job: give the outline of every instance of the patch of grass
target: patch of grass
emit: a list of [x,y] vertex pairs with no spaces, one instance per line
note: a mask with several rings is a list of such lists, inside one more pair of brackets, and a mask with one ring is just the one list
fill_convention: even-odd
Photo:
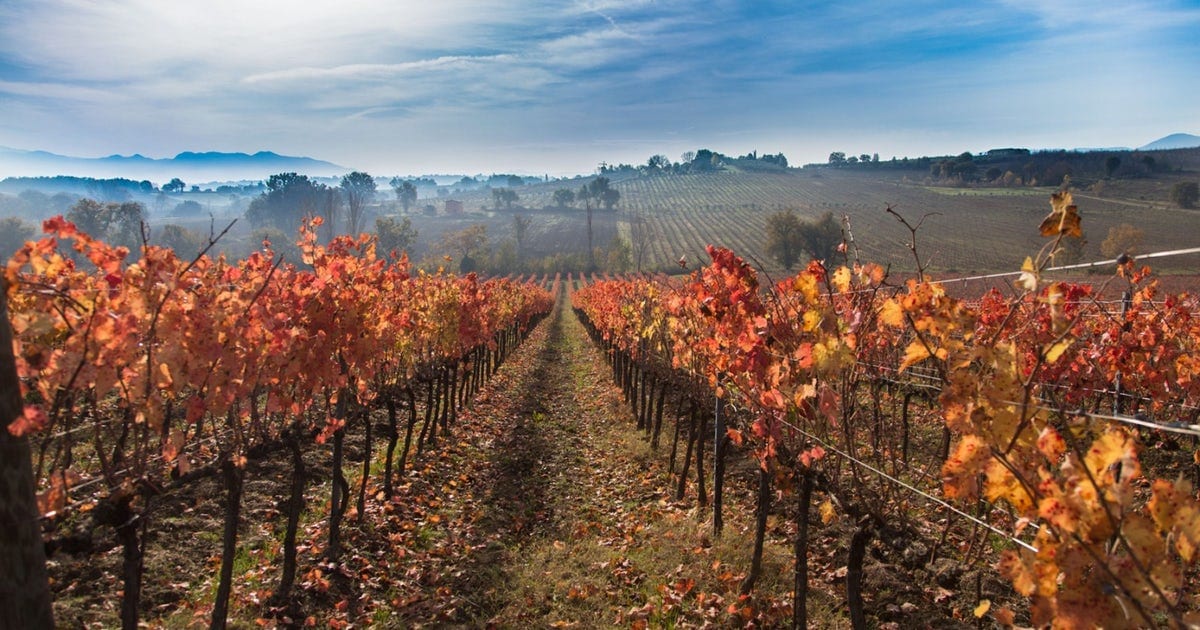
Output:
[[1009,196],[1013,197],[1036,196],[1044,197],[1054,191],[1054,187],[985,187],[981,188],[969,187],[955,187],[921,186],[923,190],[941,195],[952,196]]

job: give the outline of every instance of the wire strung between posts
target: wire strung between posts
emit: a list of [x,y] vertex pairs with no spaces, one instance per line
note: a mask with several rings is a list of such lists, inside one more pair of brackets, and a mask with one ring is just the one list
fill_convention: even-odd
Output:
[[[1112,422],[1195,437],[1200,437],[1200,425],[1176,421],[1158,422],[1148,420],[1135,416],[1096,413],[1080,409],[1072,410],[1051,406],[1050,402],[1040,398],[1032,399],[1035,404],[1029,405],[1038,410],[1054,413],[1065,413],[1076,416]],[[934,375],[921,375],[920,379],[927,382],[905,381],[880,377],[874,379],[881,382],[938,392],[942,389],[933,384],[945,385],[944,381]],[[879,370],[899,374],[899,370],[877,365],[868,365]],[[1013,401],[1001,400],[999,402],[1016,406],[1027,404]],[[1187,409],[1197,409],[1193,406],[1180,405]]]
[[[978,275],[952,278],[927,280],[929,284],[938,284],[943,285],[955,283],[965,283],[971,281],[1020,276],[1024,271],[1009,271]],[[1045,268],[1042,272],[1080,270],[1118,264],[1118,258],[1105,260],[1067,265],[1063,265]],[[1149,253],[1132,257],[1135,262],[1147,259],[1163,258],[1194,254],[1200,254],[1200,247],[1189,248]],[[831,293],[838,296],[871,293],[884,289],[883,286]],[[890,289],[897,290],[903,287],[894,286]],[[1118,303],[1119,301],[1112,300],[1107,302]]]
[[1037,548],[988,523],[963,511],[942,499],[926,492],[906,482],[876,468],[827,443],[818,437],[785,420],[780,419],[781,423],[818,443],[824,448],[837,454],[887,480],[927,499],[978,525],[982,526],[1030,551],[1037,553]]
[[[942,284],[1016,276],[1025,272],[1019,271],[1003,272],[966,277],[930,281],[931,284]],[[1135,262],[1147,259],[1161,258],[1200,253],[1200,247],[1189,248],[1150,253],[1133,257]],[[1086,269],[1117,264],[1118,258],[1092,262],[1057,266],[1047,268],[1043,271],[1060,271]]]

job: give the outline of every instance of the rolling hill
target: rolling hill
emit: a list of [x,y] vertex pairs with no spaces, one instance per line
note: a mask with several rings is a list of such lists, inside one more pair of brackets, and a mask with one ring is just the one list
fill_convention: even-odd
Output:
[[1179,149],[1193,148],[1200,147],[1200,136],[1184,133],[1176,133],[1164,137],[1138,148],[1143,151]]
[[[927,183],[927,171],[886,172],[844,169],[791,169],[772,173],[727,170],[707,173],[638,175],[612,178],[622,197],[615,217],[617,232],[630,239],[632,222],[643,221],[650,227],[641,270],[677,272],[679,257],[702,262],[706,244],[728,247],[774,275],[784,271],[766,254],[764,232],[768,215],[790,208],[808,220],[828,212],[848,219],[861,260],[889,265],[900,272],[916,268],[908,243],[911,235],[886,209],[891,208],[913,223],[924,220],[917,235],[917,248],[927,269],[942,274],[964,275],[1018,270],[1026,256],[1035,255],[1047,240],[1039,235],[1037,226],[1050,209],[1049,198],[1056,186],[1018,187],[950,186]],[[1168,201],[1170,185],[1178,180],[1197,177],[1192,172],[1122,180],[1073,181],[1072,189],[1083,219],[1085,237],[1078,263],[1103,259],[1101,245],[1111,228],[1126,222],[1144,231],[1144,252],[1200,246],[1194,234],[1197,211],[1179,209]],[[552,193],[559,188],[578,189],[580,181],[563,181],[519,187],[520,204],[529,209],[552,205]],[[1193,272],[1200,267],[1200,256],[1155,261],[1155,269]],[[461,220],[492,205],[486,190],[458,195],[470,212]],[[504,211],[496,211],[489,232],[496,243],[507,237]],[[541,224],[550,220],[545,212],[532,212],[531,241],[541,240]]]
[[170,158],[151,158],[136,154],[128,156],[118,155],[96,158],[66,156],[44,151],[33,151],[0,147],[0,179],[5,177],[65,175],[100,178],[125,178],[163,183],[177,176],[189,182],[260,180],[276,173],[293,171],[314,176],[337,176],[345,173],[350,169],[325,161],[311,158],[280,155],[269,151],[261,151],[253,154],[214,152],[184,152]]

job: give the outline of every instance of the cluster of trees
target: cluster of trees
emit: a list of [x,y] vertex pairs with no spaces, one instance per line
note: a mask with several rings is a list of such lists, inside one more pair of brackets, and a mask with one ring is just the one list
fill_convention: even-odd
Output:
[[738,157],[732,157],[703,148],[695,151],[683,152],[678,162],[672,162],[670,158],[662,154],[656,154],[649,157],[644,165],[637,166],[626,164],[609,165],[603,162],[597,167],[601,175],[626,174],[648,174],[671,173],[677,174],[720,170],[729,165],[735,165],[741,168],[751,169],[774,168],[788,168],[789,162],[782,152],[775,154],[767,153],[760,155],[756,150]]
[[588,252],[557,253],[537,258],[528,255],[526,249],[531,222],[529,217],[516,213],[513,217],[512,237],[493,242],[485,224],[473,224],[461,230],[446,232],[434,247],[435,253],[451,258],[454,269],[460,273],[477,272],[500,276],[518,273],[553,273],[561,271],[603,271],[616,274],[625,273],[634,268],[633,249],[628,240],[616,235],[606,247],[590,247]]
[[60,175],[51,177],[9,177],[0,182],[0,189],[15,190],[31,189],[51,194],[61,192],[90,197],[102,201],[125,201],[130,199],[136,194],[153,194],[157,190],[152,182],[146,180],[138,181],[122,178],[113,178],[103,179]]
[[860,164],[866,165],[870,164],[875,165],[879,164],[879,153],[869,154],[864,153],[858,156],[851,155],[847,156],[846,152],[836,151],[831,153],[828,159],[828,164],[835,167],[848,166],[852,166]]
[[404,180],[398,177],[393,177],[389,183],[405,213],[415,204],[418,198],[418,182],[411,180]]
[[175,177],[161,187],[161,191],[168,193],[182,193],[185,189],[186,185],[184,181],[177,177]]
[[973,155],[969,152],[964,152],[954,158],[939,160],[930,166],[930,174],[932,178],[943,180],[952,180],[969,181],[974,180],[979,166],[975,163]]
[[811,221],[804,221],[791,209],[768,216],[766,226],[766,250],[771,257],[788,270],[807,257],[831,263],[839,245],[843,240],[841,227],[830,211]]
[[143,226],[145,219],[145,210],[142,204],[135,202],[110,202],[104,203],[88,198],[82,198],[72,207],[65,217],[80,230],[114,245],[128,247],[132,252],[140,246],[143,235]]
[[743,163],[749,163],[758,162],[776,166],[782,168],[787,168],[789,164],[785,155],[781,152],[777,154],[765,154],[759,155],[756,150],[746,155],[740,156],[737,160]]
[[1170,192],[1170,200],[1178,205],[1179,207],[1187,209],[1194,208],[1200,200],[1200,185],[1196,182],[1177,182],[1172,188]]
[[567,188],[561,188],[555,191],[552,196],[554,205],[559,208],[573,208],[576,202],[583,203],[589,213],[593,208],[593,204],[598,208],[602,206],[607,210],[613,211],[620,200],[620,191],[612,187],[610,179],[606,177],[597,177],[581,186],[578,191]]
[[321,216],[324,221],[322,228],[328,238],[340,233],[356,234],[362,231],[366,223],[368,207],[374,202],[377,191],[375,179],[365,172],[355,171],[344,176],[338,187],[332,187],[293,172],[276,174],[269,177],[266,183],[267,190],[251,202],[244,216],[256,230],[277,231],[287,234],[293,232],[305,217]]
[[23,217],[29,220],[38,220],[65,213],[79,199],[79,195],[66,192],[59,192],[51,195],[35,189],[25,189],[16,195],[0,194],[0,214],[10,216]]
[[1035,152],[1022,148],[991,149],[983,154],[962,153],[957,156],[906,158],[880,162],[878,154],[849,155],[840,151],[831,152],[826,164],[808,165],[813,167],[861,168],[865,167],[904,170],[927,170],[930,180],[952,184],[981,183],[1003,186],[1049,186],[1061,184],[1065,177],[1070,176],[1074,182],[1118,178],[1139,178],[1174,172],[1174,168],[1166,156],[1135,151],[1116,152],[1049,150]]
[[[138,202],[126,201],[122,202],[100,201],[87,197],[76,198],[76,202],[63,209],[54,204],[52,214],[62,214],[82,231],[112,244],[129,248],[131,260],[138,256],[143,239],[152,244],[172,248],[180,258],[190,258],[199,252],[208,242],[206,236],[176,224],[166,224],[152,229],[148,223],[145,206]],[[0,257],[6,259],[23,246],[26,241],[41,238],[41,228],[36,222],[15,215],[0,219]],[[201,207],[195,201],[188,201],[183,203]],[[29,191],[32,197],[43,194]]]
[[496,207],[504,206],[506,209],[511,210],[514,204],[519,200],[519,196],[517,192],[510,188],[493,188],[491,192]]

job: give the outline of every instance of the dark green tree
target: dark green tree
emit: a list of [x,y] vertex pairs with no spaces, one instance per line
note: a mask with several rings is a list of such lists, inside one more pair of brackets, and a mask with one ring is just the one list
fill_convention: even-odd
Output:
[[553,194],[553,200],[556,207],[563,208],[571,207],[576,198],[575,192],[569,189],[557,189]]
[[323,198],[323,191],[306,176],[290,172],[270,176],[266,182],[267,190],[251,202],[245,215],[253,228],[272,227],[286,233],[294,233],[304,218],[314,216],[318,213],[320,202]]
[[410,217],[404,217],[400,222],[391,217],[380,217],[375,220],[376,233],[378,240],[378,247],[380,255],[389,255],[394,252],[398,254],[407,251],[415,242],[418,236],[418,231],[413,227]]
[[513,227],[516,244],[516,255],[518,260],[523,257],[524,251],[524,247],[529,228],[531,224],[531,219],[527,216],[516,213],[513,217]]
[[352,235],[357,235],[363,227],[364,214],[367,206],[373,202],[377,188],[375,180],[365,172],[355,171],[344,176],[341,181],[341,188],[346,210],[347,231]]
[[151,243],[172,249],[178,258],[185,260],[192,260],[208,243],[206,238],[201,233],[188,229],[176,224],[166,224],[157,230],[156,238],[152,238]]
[[598,205],[602,205],[608,210],[613,210],[614,206],[619,202],[620,196],[619,191],[612,187],[609,179],[605,177],[598,177],[587,184],[589,197]]
[[29,240],[34,240],[37,230],[36,226],[18,217],[13,216],[0,219],[0,258],[7,260]]
[[1195,207],[1200,198],[1200,185],[1196,182],[1178,182],[1172,186],[1170,193],[1170,200],[1182,208],[1189,209]]
[[832,212],[826,212],[814,221],[802,223],[801,232],[804,243],[804,247],[812,257],[828,264],[832,261],[839,245],[843,239],[840,223],[833,217]]
[[172,216],[199,216],[203,214],[204,208],[198,201],[188,199],[180,203],[175,206],[171,212]]
[[656,171],[670,167],[670,161],[668,157],[662,154],[651,155],[647,162],[647,168],[652,171]]
[[410,181],[402,180],[399,178],[394,178],[389,182],[395,192],[397,199],[406,214],[412,205],[417,201],[418,193],[416,186]]
[[507,209],[511,210],[514,203],[519,200],[519,196],[514,190],[507,188],[496,188],[492,190],[492,195],[495,203],[495,207],[499,208],[502,204]]
[[1106,177],[1111,178],[1121,164],[1121,158],[1115,155],[1111,155],[1105,159],[1104,168]]
[[77,226],[80,230],[114,245],[125,246],[134,252],[141,246],[142,226],[145,215],[145,208],[139,202],[113,202],[101,203],[89,198],[81,198],[67,213],[66,218]]
[[805,241],[802,231],[802,223],[795,211],[790,209],[770,215],[766,222],[766,250],[769,255],[786,269],[790,270],[800,258],[804,251]]

